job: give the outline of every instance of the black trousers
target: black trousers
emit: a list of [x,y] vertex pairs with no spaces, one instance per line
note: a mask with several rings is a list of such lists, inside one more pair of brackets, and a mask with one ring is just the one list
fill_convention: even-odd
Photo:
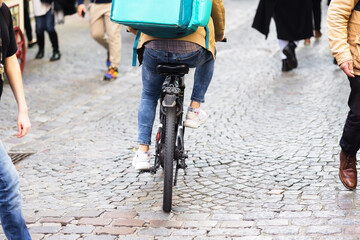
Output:
[[320,30],[321,26],[321,0],[312,0],[313,4],[312,3],[313,7],[313,11],[314,23],[314,30]]
[[24,22],[25,28],[27,39],[30,43],[31,42],[33,38],[32,33],[32,29],[31,22],[29,14],[29,0],[23,0],[24,6]]
[[350,109],[345,124],[342,137],[341,136],[340,145],[342,149],[345,153],[350,155],[355,156],[357,152],[360,148],[360,76],[356,76],[353,78],[349,78],[351,90],[350,95],[348,101],[348,105]]

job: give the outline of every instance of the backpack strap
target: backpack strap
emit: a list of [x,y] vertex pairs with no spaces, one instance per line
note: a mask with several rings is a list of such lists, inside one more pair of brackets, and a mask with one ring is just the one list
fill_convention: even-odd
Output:
[[206,43],[206,49],[210,50],[209,49],[209,30],[208,26],[205,27],[206,35],[206,39],[205,37]]
[[133,48],[133,55],[132,66],[136,66],[137,58],[137,48],[141,33],[142,32],[138,30],[137,33],[134,43]]

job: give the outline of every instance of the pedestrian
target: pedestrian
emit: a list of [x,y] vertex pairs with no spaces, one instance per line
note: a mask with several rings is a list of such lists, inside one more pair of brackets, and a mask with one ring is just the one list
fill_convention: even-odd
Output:
[[[112,0],[92,0],[88,7],[90,14],[90,29],[93,39],[97,41],[100,45],[104,47],[107,51],[106,65],[108,69],[103,78],[106,81],[111,81],[116,79],[118,74],[118,67],[120,63],[121,57],[121,25],[111,21],[110,18],[111,12]],[[78,0],[78,15],[83,17],[86,13],[86,8],[84,4],[84,0]],[[105,35],[105,34],[107,34],[107,39]]]
[[158,63],[180,63],[185,64],[192,68],[196,68],[194,78],[194,85],[190,105],[187,112],[184,126],[192,128],[197,128],[206,122],[207,118],[206,112],[200,109],[200,104],[204,102],[204,97],[213,75],[215,59],[215,41],[221,41],[224,39],[225,19],[225,10],[222,0],[212,0],[212,6],[211,17],[208,24],[209,32],[209,49],[206,48],[206,31],[204,27],[199,27],[196,32],[182,38],[172,39],[159,39],[145,34],[141,34],[138,47],[139,59],[143,58],[142,63],[142,81],[143,85],[140,105],[138,111],[138,138],[139,148],[134,157],[132,163],[136,170],[146,170],[150,168],[150,156],[149,147],[151,144],[151,134],[156,112],[157,103],[161,93],[163,84],[165,77],[157,73],[155,69]]
[[[2,93],[4,78],[4,72],[6,73],[14,96],[16,100],[18,107],[17,127],[18,127],[17,137],[21,138],[27,134],[30,128],[30,121],[28,115],[28,111],[24,95],[20,67],[16,56],[17,46],[16,44],[11,15],[9,9],[2,0],[0,0],[0,78],[0,98]],[[31,238],[24,219],[21,208],[21,197],[19,191],[19,179],[18,174],[10,158],[5,150],[3,145],[0,140],[0,215],[1,225],[8,240],[30,240]]]
[[31,48],[36,45],[37,42],[36,39],[33,39],[33,36],[31,23],[29,11],[29,0],[23,0],[24,12],[24,24],[26,35],[28,42],[28,48]]
[[52,45],[53,51],[50,61],[55,61],[60,60],[61,56],[59,49],[59,45],[58,36],[55,27],[54,6],[53,1],[46,0],[32,0],[33,4],[33,9],[35,17],[35,24],[37,40],[39,48],[38,52],[35,58],[37,59],[41,59],[44,57],[45,37],[45,31],[47,31]]
[[[321,29],[321,0],[312,0],[313,17],[314,23],[314,29],[315,33],[314,36],[317,40],[322,36]],[[308,39],[305,39],[305,45],[309,45],[310,43],[310,38],[306,38]]]
[[358,25],[360,21],[360,2],[357,0],[332,0],[328,10],[327,20],[328,30],[328,35],[331,51],[341,69],[347,76],[349,80],[351,91],[348,101],[348,105],[350,109],[347,116],[340,142],[341,151],[340,152],[340,158],[339,177],[345,187],[352,190],[356,188],[357,182],[356,155],[360,147],[360,68],[359,43],[360,29]]
[[252,27],[256,29],[267,37],[269,32],[269,27],[272,16],[275,21],[282,62],[282,71],[285,72],[292,70],[298,66],[295,50],[299,40],[309,38],[313,35],[312,16],[312,0],[260,0],[256,13]]

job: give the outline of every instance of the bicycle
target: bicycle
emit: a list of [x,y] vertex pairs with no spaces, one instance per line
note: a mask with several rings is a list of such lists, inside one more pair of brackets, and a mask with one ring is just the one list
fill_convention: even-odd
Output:
[[[162,166],[164,173],[163,204],[163,212],[170,212],[172,207],[172,194],[173,186],[176,186],[178,173],[178,169],[186,169],[187,166],[185,161],[188,157],[184,149],[184,137],[185,129],[183,125],[183,106],[185,85],[184,80],[184,76],[188,73],[189,69],[188,65],[167,63],[165,64],[158,64],[156,70],[159,74],[165,76],[165,80],[162,86],[162,93],[160,99],[160,124],[156,135],[155,154],[154,166],[150,170],[153,174]],[[174,162],[175,164],[175,175],[174,172]]]

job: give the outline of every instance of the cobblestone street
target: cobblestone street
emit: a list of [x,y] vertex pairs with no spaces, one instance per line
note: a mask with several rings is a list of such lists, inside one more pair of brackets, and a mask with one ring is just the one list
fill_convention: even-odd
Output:
[[[302,40],[297,49],[299,67],[288,73],[282,73],[275,28],[272,21],[271,32],[267,40],[251,26],[258,1],[248,0],[224,0],[226,11],[226,27],[227,43],[218,43],[214,76],[202,108],[210,115],[206,125],[196,130],[186,129],[185,146],[189,156],[186,173],[179,171],[178,183],[173,192],[173,211],[169,214],[162,212],[162,170],[154,174],[136,172],[131,165],[137,138],[137,111],[141,90],[141,67],[131,67],[133,36],[122,29],[122,61],[117,80],[112,82],[100,82],[105,70],[106,52],[90,36],[88,16],[83,19],[75,15],[66,18],[65,24],[57,26],[62,57],[59,62],[50,62],[51,46],[46,35],[45,59],[35,60],[36,48],[27,49],[27,59],[23,78],[32,124],[31,132],[22,140],[14,136],[16,128],[16,106],[9,85],[5,86],[0,109],[0,137],[9,152],[35,153],[15,165],[19,171],[24,214],[34,240],[219,240],[227,239],[238,240],[339,240],[360,240],[360,192],[345,190],[338,176],[339,141],[348,109],[347,100],[350,90],[347,78],[332,61],[327,39],[325,18],[327,7],[323,0],[322,38],[305,47]],[[186,78],[186,106],[192,89],[193,70]],[[5,239],[4,234],[0,231],[0,239]]]

